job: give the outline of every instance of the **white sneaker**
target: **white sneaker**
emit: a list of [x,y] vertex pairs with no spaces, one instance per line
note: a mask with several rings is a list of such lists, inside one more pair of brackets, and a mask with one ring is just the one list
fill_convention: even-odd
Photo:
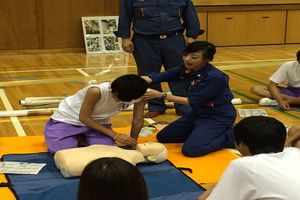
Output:
[[231,101],[233,105],[237,105],[242,104],[242,100],[239,98],[233,98]]
[[260,99],[259,104],[261,106],[278,106],[279,105],[277,101],[266,97],[267,98],[264,98]]

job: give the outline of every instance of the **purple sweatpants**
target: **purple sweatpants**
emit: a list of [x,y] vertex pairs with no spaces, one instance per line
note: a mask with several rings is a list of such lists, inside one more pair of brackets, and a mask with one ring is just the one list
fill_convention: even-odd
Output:
[[[65,149],[74,148],[78,147],[78,139],[79,135],[84,138],[88,145],[97,144],[110,145],[114,145],[114,140],[110,137],[106,135],[101,133],[96,130],[86,126],[79,126],[66,123],[54,120],[50,118],[45,127],[45,140],[48,147],[48,152],[54,153],[59,150]],[[111,124],[104,124],[105,127],[111,129]]]
[[298,97],[300,97],[300,88],[288,87],[284,88],[281,88],[280,92],[289,96]]

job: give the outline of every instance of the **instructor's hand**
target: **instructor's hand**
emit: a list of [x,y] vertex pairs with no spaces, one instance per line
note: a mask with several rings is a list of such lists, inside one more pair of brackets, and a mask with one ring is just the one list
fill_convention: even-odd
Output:
[[136,146],[137,144],[137,140],[134,139],[127,135],[123,134],[116,134],[114,137],[114,139],[120,143],[125,145]]
[[141,76],[141,78],[142,78],[148,83],[152,83],[152,79],[148,76]]
[[196,41],[196,39],[191,37],[187,37],[185,41],[186,45],[188,45],[195,41]]
[[156,90],[152,89],[149,88],[143,96],[143,99],[146,100],[161,98],[163,94],[163,93]]
[[131,38],[122,38],[122,47],[125,52],[132,53],[134,49],[134,46],[131,40],[129,39]]

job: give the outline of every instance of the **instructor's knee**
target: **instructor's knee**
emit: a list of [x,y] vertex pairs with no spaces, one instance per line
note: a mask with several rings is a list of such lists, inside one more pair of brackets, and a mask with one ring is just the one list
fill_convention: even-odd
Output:
[[205,155],[211,152],[212,151],[204,146],[200,147],[199,146],[197,147],[192,147],[187,145],[183,145],[182,150],[182,154],[188,157],[196,157]]
[[163,135],[162,132],[160,132],[156,135],[156,139],[160,142],[165,143],[163,142],[167,142],[167,138],[164,133]]

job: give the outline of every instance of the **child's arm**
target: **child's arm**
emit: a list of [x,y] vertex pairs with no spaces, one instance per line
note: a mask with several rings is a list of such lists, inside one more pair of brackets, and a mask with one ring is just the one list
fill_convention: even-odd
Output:
[[282,99],[280,95],[280,91],[279,91],[276,83],[272,81],[271,81],[268,86],[268,88],[270,92],[272,97],[277,101],[281,108],[285,110],[289,110],[291,109],[289,103],[288,103],[284,100]]
[[137,140],[138,138],[139,133],[142,128],[144,124],[144,119],[143,117],[144,109],[146,102],[147,101],[142,100],[134,104],[133,113],[132,123],[131,130],[131,134],[130,132],[131,137]]
[[295,125],[291,127],[288,132],[288,138],[286,139],[285,146],[288,147],[290,146],[300,148],[300,125]]
[[99,88],[94,87],[90,88],[89,88],[83,101],[80,112],[79,116],[79,120],[86,125],[97,130],[98,131],[107,135],[113,138],[122,144],[134,146],[136,145],[136,140],[124,134],[119,134],[112,130],[105,127],[93,119],[91,116],[93,112],[94,108],[96,104],[101,98],[101,92]]

